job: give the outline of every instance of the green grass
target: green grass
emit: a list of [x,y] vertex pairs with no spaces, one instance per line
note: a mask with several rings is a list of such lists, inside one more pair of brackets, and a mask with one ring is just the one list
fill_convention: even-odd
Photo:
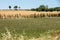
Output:
[[43,33],[49,30],[56,30],[60,29],[60,18],[56,17],[58,18],[33,18],[27,19],[29,18],[25,19],[0,19],[0,33],[1,33],[5,32],[5,28],[7,28],[14,33],[22,34],[24,31],[29,37],[29,35],[32,36],[32,35],[37,37],[41,34],[39,33]]

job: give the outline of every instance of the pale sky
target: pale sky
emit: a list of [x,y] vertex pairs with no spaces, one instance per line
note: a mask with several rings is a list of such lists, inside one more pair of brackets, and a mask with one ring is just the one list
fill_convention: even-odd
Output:
[[56,7],[60,6],[60,0],[0,0],[0,9],[8,9],[8,6],[11,5],[12,7],[12,8],[16,5],[21,7],[21,9],[25,9],[36,8],[40,6],[41,5],[48,5],[49,9],[51,7]]

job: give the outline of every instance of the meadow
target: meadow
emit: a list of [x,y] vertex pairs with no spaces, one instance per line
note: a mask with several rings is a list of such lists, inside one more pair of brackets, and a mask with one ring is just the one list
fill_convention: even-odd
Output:
[[[46,34],[49,32],[53,30],[53,32],[52,33],[55,33],[54,31],[59,30],[59,32],[57,32],[59,34],[60,33],[60,17],[44,17],[44,18],[21,18],[21,19],[0,19],[0,37],[1,37],[1,33],[6,33],[6,28],[11,32],[12,35],[17,34],[17,35],[25,35],[28,36],[30,38],[30,37],[35,37],[35,38],[38,38],[40,36],[40,34],[44,34],[45,32]],[[47,33],[46,32],[47,32]]]
[[43,12],[31,11],[26,11],[22,10],[24,11],[20,10],[16,10],[18,11],[12,10],[0,10],[0,40],[60,40],[60,11],[47,12]]

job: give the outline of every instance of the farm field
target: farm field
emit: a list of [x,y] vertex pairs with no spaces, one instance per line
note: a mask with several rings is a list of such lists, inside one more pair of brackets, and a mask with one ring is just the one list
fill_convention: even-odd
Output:
[[[60,35],[60,17],[38,17],[38,18],[33,18],[34,14],[36,14],[38,16],[38,15],[43,14],[47,16],[47,13],[48,15],[54,15],[55,13],[56,15],[60,13],[60,11],[57,12],[57,11],[53,11],[53,12],[37,12],[37,11],[25,11],[24,10],[22,11],[22,10],[17,10],[16,12],[15,10],[0,10],[0,37],[2,37],[2,39],[0,38],[1,40],[5,40],[4,38],[6,38],[6,40],[8,40],[9,39],[10,40],[10,36],[12,39],[11,40],[14,39],[14,40],[18,40],[18,39],[14,39],[14,37],[13,36],[15,36],[15,37],[20,35],[22,35],[23,38],[21,40],[25,40],[25,38],[27,36],[26,40],[28,40],[27,38],[32,38],[31,40],[35,40],[35,38],[38,38],[36,40],[42,40],[43,39],[43,40],[48,40],[51,39],[51,40],[55,40],[56,37],[59,37],[60,38],[59,34]],[[32,15],[32,18],[29,18],[29,16],[31,16]],[[51,36],[51,38],[48,37]],[[17,37],[17,38],[20,38],[20,37]],[[24,17],[26,17],[25,19]],[[1,19],[1,18],[3,18]],[[43,36],[41,37],[41,36]],[[41,38],[43,38],[41,39]],[[44,38],[46,38],[44,39]],[[32,15],[33,14],[33,15]],[[20,17],[20,18],[19,17]],[[28,17],[28,18],[27,17]],[[9,31],[8,30],[9,30]],[[3,33],[4,33],[4,34]],[[2,34],[3,34],[3,35]],[[12,36],[13,35],[13,36]],[[52,36],[51,35],[52,35]],[[12,37],[11,37],[12,36]],[[7,38],[6,37],[7,37]],[[9,38],[8,38],[9,37]],[[33,38],[32,38],[33,37]],[[20,39],[19,39],[20,40]],[[57,40],[57,39],[56,40]]]
[[60,12],[60,11],[56,11],[50,12],[49,11],[47,12],[43,11],[45,12],[40,11],[42,12],[33,11],[29,11],[23,10],[0,10],[0,15],[4,17],[12,16],[15,17],[13,16],[18,15],[19,17],[23,16],[21,17],[25,16],[29,16],[34,14],[38,15],[39,14],[46,14],[44,15],[50,14],[48,15],[53,14],[59,14]]

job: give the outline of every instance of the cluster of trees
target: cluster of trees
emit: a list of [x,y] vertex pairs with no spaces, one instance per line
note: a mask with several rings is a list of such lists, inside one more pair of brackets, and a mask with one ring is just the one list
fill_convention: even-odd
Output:
[[37,8],[33,8],[30,10],[35,11],[60,11],[60,7],[50,8],[48,8],[48,6],[41,5]]
[[[17,6],[15,6],[13,7],[16,11],[17,10],[21,8]],[[9,6],[10,11],[12,7],[11,6]]]

